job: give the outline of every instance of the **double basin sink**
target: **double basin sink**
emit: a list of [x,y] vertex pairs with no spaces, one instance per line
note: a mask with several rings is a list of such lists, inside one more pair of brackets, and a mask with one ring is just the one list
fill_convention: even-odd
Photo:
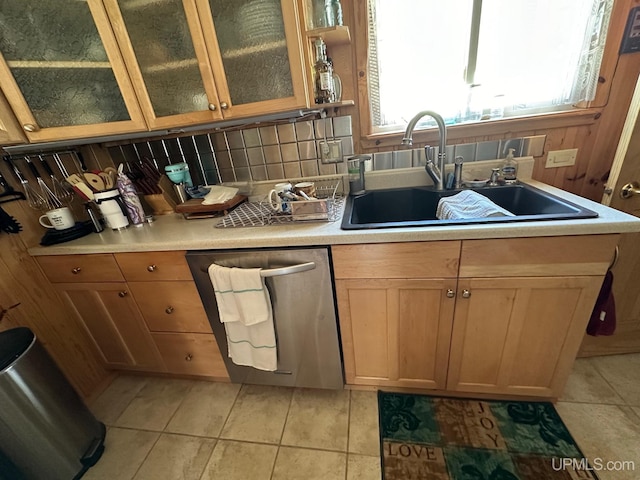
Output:
[[554,195],[526,184],[478,188],[474,190],[515,215],[494,217],[447,220],[441,220],[436,217],[436,209],[440,199],[460,192],[460,190],[437,191],[430,187],[413,187],[407,188],[369,191],[359,196],[350,196],[347,201],[341,227],[346,230],[400,227],[417,227],[504,223],[509,222],[563,220],[594,218],[599,214]]

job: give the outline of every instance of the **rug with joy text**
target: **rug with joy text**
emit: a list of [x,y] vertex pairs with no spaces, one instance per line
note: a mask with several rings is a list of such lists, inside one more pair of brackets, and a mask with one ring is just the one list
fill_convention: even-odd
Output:
[[378,398],[383,480],[594,480],[598,478],[571,436],[551,403],[476,400],[394,393],[379,391]]

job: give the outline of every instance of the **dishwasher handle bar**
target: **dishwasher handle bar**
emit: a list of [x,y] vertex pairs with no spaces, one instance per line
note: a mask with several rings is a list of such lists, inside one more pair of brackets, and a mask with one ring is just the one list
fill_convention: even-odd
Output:
[[[263,269],[260,273],[261,277],[270,277],[281,276],[299,273],[315,269],[316,267],[315,262],[306,262],[306,263],[269,269]],[[208,274],[208,269],[203,268],[202,271]]]

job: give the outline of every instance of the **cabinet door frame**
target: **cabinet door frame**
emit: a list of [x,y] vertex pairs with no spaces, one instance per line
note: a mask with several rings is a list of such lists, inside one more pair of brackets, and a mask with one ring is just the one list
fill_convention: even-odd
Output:
[[[4,56],[0,52],[0,79],[2,79],[2,89],[17,118],[30,142],[38,142],[51,141],[145,131],[147,127],[130,79],[114,35],[111,29],[107,15],[101,0],[87,0],[87,5],[90,10],[113,72],[124,102],[130,116],[130,120],[94,124],[54,127],[40,127],[37,122],[16,81]],[[26,131],[25,125],[34,125],[37,129],[32,132]]]
[[[452,331],[447,390],[458,392],[536,396],[556,398],[560,395],[570,373],[595,301],[602,281],[602,276],[569,276],[565,277],[463,278],[459,279],[458,292],[468,290],[471,296],[465,299],[458,295]],[[579,289],[572,316],[566,320],[565,335],[555,357],[548,356],[532,360],[531,366],[538,368],[546,364],[552,371],[551,377],[547,385],[514,385],[512,381],[517,363],[518,348],[527,317],[526,312],[532,306],[529,300],[530,292],[539,286],[566,291],[570,289]],[[460,380],[464,354],[469,352],[466,342],[475,340],[466,337],[470,311],[470,299],[482,288],[494,290],[502,289],[516,291],[509,305],[495,305],[496,309],[511,307],[508,324],[503,332],[504,336],[503,341],[485,347],[495,352],[501,347],[499,363],[492,371],[495,376],[495,382],[473,382]],[[468,360],[477,366],[484,366],[482,357]],[[490,309],[486,313],[486,323],[492,322],[490,316],[495,312]]]
[[[114,282],[107,283],[58,283],[53,285],[73,310],[96,346],[106,365],[119,368],[126,368],[149,371],[165,371],[164,363],[134,299],[130,293],[126,283]],[[99,304],[102,313],[109,321],[107,327],[113,334],[112,340],[118,343],[118,348],[122,350],[128,361],[120,362],[111,362],[105,357],[101,343],[108,339],[102,338],[96,339],[95,333],[86,322],[85,317],[71,298],[69,292],[81,291],[97,297],[94,302]],[[127,314],[122,318],[115,312],[109,311],[102,298],[102,293],[118,295],[118,292],[125,292],[122,302],[126,302],[125,308]],[[127,326],[129,335],[121,329],[123,325]],[[140,360],[146,357],[146,361]]]
[[153,107],[128,31],[117,0],[103,0],[112,27],[140,103],[143,114],[150,129],[161,129],[200,124],[219,120],[223,118],[221,111],[215,82],[196,8],[193,0],[181,0],[192,39],[198,65],[204,88],[208,101],[215,109],[189,112],[167,116],[157,116]]
[[211,64],[220,102],[225,103],[229,106],[222,111],[225,119],[251,116],[309,107],[309,102],[306,85],[306,77],[300,21],[296,0],[281,0],[281,3],[288,55],[293,87],[293,96],[289,97],[238,105],[232,103],[225,71],[212,15],[208,0],[184,0],[195,2],[201,23],[205,41]]
[[[456,290],[456,279],[342,279],[335,282],[343,351],[345,376],[348,384],[359,385],[372,385],[445,390],[449,358],[449,350],[454,312],[455,298],[447,296],[447,290]],[[400,340],[411,333],[400,331],[400,318],[402,311],[399,292],[404,289],[417,289],[440,290],[440,297],[436,351],[433,355],[434,366],[432,379],[402,378],[401,371]],[[388,376],[366,376],[358,374],[358,363],[356,352],[357,345],[353,333],[353,322],[349,294],[350,290],[385,290],[387,307],[386,357],[379,360],[386,365]]]
[[0,92],[0,145],[5,145],[26,143],[27,139],[21,129],[11,108],[1,90]]

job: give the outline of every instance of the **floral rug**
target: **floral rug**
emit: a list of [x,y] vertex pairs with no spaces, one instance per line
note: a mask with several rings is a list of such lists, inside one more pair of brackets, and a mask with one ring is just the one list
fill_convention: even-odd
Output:
[[543,402],[508,402],[450,398],[385,392],[379,391],[378,396],[383,480],[590,480],[598,478],[590,467],[551,403]]

